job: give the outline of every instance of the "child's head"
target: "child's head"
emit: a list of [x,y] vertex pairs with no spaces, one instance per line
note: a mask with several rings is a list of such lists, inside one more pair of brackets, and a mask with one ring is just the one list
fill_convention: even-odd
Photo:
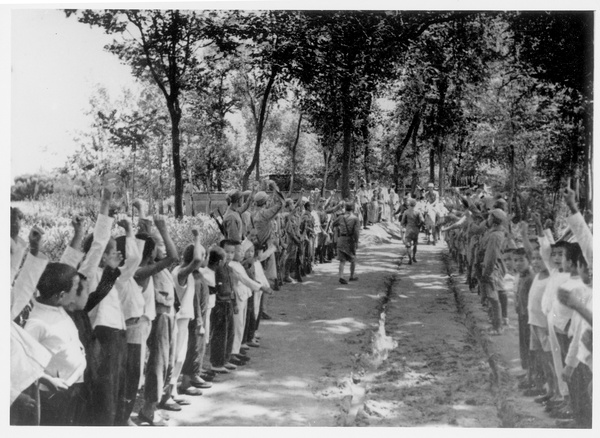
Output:
[[244,256],[244,252],[242,248],[241,242],[236,242],[235,245],[235,247],[233,259],[235,261],[240,262],[243,260]]
[[208,258],[208,266],[210,267],[223,266],[227,257],[225,252],[223,248],[219,247],[211,247]]
[[116,250],[122,254],[123,258],[123,259],[119,266],[123,266],[124,263],[127,256],[126,253],[126,236],[120,236],[115,239],[116,246]]
[[76,269],[69,265],[61,263],[49,263],[46,267],[39,280],[37,286],[40,296],[45,303],[49,305],[66,307],[73,301],[79,287],[80,279]]
[[535,249],[532,251],[531,260],[531,265],[534,270],[536,273],[543,272],[547,272],[547,268],[541,256],[539,249]]
[[529,256],[527,252],[524,248],[518,248],[513,251],[512,257],[515,270],[520,273],[524,273],[528,271],[530,264]]
[[224,250],[226,255],[225,260],[225,264],[227,264],[233,260],[236,252],[236,246],[237,242],[232,240],[227,239],[223,239],[220,243],[220,247]]
[[116,240],[114,238],[110,238],[110,239],[101,258],[100,267],[102,267],[106,266],[107,262],[108,259],[116,256],[118,251],[117,246]]
[[563,260],[564,256],[565,249],[564,246],[566,242],[558,242],[555,244],[551,245],[551,252],[550,257],[552,261],[554,264],[562,269]]
[[503,252],[503,261],[507,269],[512,272],[515,268],[515,266],[513,262],[513,249],[505,249]]
[[562,267],[564,272],[568,272],[572,274],[577,275],[578,271],[577,266],[578,261],[582,256],[582,252],[579,243],[564,243],[564,256],[562,262]]
[[243,254],[243,259],[253,259],[255,255],[255,247],[253,243],[249,240],[247,239],[242,242],[241,246],[241,250]]

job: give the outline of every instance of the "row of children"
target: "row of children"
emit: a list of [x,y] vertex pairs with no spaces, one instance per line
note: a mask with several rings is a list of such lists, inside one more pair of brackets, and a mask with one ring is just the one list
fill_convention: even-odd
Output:
[[[468,285],[480,294],[483,305],[487,307],[492,324],[490,333],[498,335],[510,327],[507,310],[509,294],[514,293],[517,313],[521,364],[526,373],[520,377],[519,388],[525,390],[525,395],[536,397],[535,401],[544,405],[550,416],[557,419],[559,426],[590,428],[592,423],[592,345],[591,341],[592,313],[592,233],[590,227],[577,208],[575,194],[570,188],[565,188],[565,200],[570,212],[567,221],[569,228],[563,237],[555,242],[550,219],[542,226],[540,214],[532,214],[532,223],[516,221],[511,215],[507,215],[507,202],[501,197],[458,196],[450,217],[456,222],[444,229],[450,250],[462,271],[466,267]],[[537,236],[529,236],[530,225],[535,228]]]
[[[168,418],[164,410],[178,410],[190,401],[184,396],[196,396],[211,387],[217,374],[230,372],[250,361],[246,351],[261,344],[256,331],[264,314],[265,297],[290,279],[292,271],[298,280],[311,269],[311,257],[324,261],[340,237],[333,217],[342,218],[342,207],[352,211],[354,204],[342,202],[335,193],[326,201],[314,193],[295,202],[282,196],[274,183],[270,182],[273,195],[254,189],[245,203],[241,203],[244,193],[234,190],[229,193],[227,210],[220,225],[225,238],[219,244],[206,250],[201,244],[198,230],[191,230],[190,243],[179,256],[162,216],[148,217],[146,203],[137,199],[133,205],[138,212],[137,233],[130,219],[124,217],[117,221],[122,235],[113,239],[111,231],[115,219],[108,213],[114,189],[109,185],[102,190],[102,201],[93,233],[85,237],[84,218],[73,217],[74,236],[59,262],[50,262],[41,250],[43,231],[35,226],[31,231],[28,244],[19,237],[20,215],[16,208],[11,211],[11,424],[74,425],[133,425],[131,418],[139,389],[143,387],[142,402],[137,418],[152,425],[166,425]],[[318,205],[316,211],[312,210],[310,201]]]

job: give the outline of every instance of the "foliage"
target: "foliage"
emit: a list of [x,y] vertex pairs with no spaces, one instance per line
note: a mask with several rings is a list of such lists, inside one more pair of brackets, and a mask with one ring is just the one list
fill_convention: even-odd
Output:
[[52,175],[44,174],[28,174],[15,177],[14,185],[11,188],[11,201],[20,201],[28,199],[38,199],[41,197],[51,193],[54,191],[54,179]]

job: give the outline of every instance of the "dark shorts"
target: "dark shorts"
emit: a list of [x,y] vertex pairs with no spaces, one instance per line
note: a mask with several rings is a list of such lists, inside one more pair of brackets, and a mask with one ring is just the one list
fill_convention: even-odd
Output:
[[338,249],[338,260],[341,262],[354,262],[356,258],[355,256],[348,253],[344,251]]

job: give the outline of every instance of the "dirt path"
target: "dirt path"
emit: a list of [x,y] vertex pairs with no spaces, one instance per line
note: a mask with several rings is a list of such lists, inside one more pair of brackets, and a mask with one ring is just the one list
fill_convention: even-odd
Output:
[[[464,278],[456,277],[447,282],[454,267],[445,254],[445,244],[419,246],[418,264],[410,266],[402,264],[403,246],[377,225],[363,235],[359,249],[358,283],[338,284],[337,262],[317,266],[314,273],[302,283],[287,285],[269,301],[267,311],[274,319],[260,323],[261,348],[250,349],[251,362],[230,375],[217,377],[219,381],[201,397],[187,397],[192,402],[180,412],[169,412],[171,425],[215,426],[365,426],[552,427],[552,421],[544,415],[540,407],[517,393],[515,376],[520,372],[515,356],[518,352],[516,333],[493,339],[485,337],[486,317],[477,302],[478,297],[463,286]],[[380,313],[383,308],[387,314],[380,324]]]
[[344,407],[348,399],[347,379],[352,371],[358,354],[368,347],[371,332],[377,329],[378,316],[377,307],[386,277],[393,274],[397,268],[397,244],[364,247],[360,248],[361,262],[356,274],[360,280],[344,286],[338,283],[337,262],[317,266],[315,272],[302,283],[286,285],[269,300],[267,311],[274,319],[260,323],[261,347],[249,350],[251,362],[231,375],[217,377],[220,381],[200,397],[188,397],[192,404],[179,412],[169,412],[171,425],[244,426],[336,426],[344,422]]

